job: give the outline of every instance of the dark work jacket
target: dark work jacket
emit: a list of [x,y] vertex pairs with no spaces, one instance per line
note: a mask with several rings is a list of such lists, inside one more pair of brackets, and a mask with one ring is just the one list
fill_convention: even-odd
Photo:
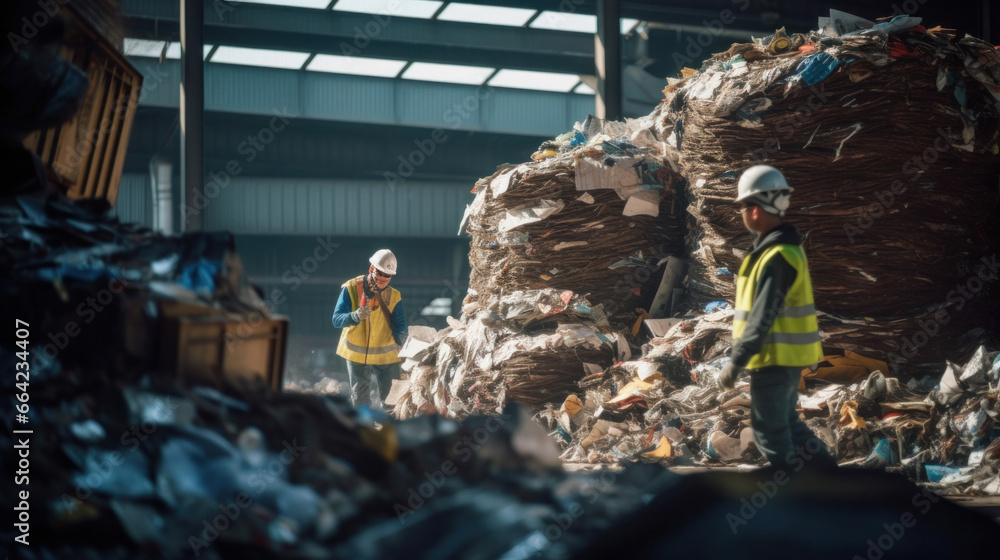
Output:
[[[788,293],[797,276],[797,271],[778,253],[765,265],[754,291],[754,302],[749,314],[746,328],[740,340],[735,340],[730,355],[731,360],[737,367],[744,367],[754,355],[760,352],[765,337],[773,325],[784,302],[784,296]],[[749,256],[751,268],[765,250],[779,244],[801,244],[802,238],[793,224],[783,222],[769,232],[757,239]]]

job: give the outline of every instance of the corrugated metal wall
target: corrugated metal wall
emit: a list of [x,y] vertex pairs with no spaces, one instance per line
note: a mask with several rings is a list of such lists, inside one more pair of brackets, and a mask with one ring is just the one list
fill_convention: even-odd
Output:
[[152,197],[150,183],[150,178],[148,174],[129,173],[123,173],[116,202],[111,214],[116,216],[123,222],[137,223],[149,227],[153,227],[153,218]]
[[[466,205],[474,199],[465,183],[405,182],[390,188],[385,181],[363,180],[328,180],[273,178],[235,178],[224,188],[218,189],[215,197],[209,196],[204,208],[205,230],[229,230],[236,234],[293,235],[325,235],[421,238],[455,238]],[[125,173],[119,188],[119,197],[113,212],[121,220],[153,227],[153,213],[149,175],[136,173]]]
[[[386,181],[370,180],[334,180],[236,177],[227,187],[218,189],[216,196],[208,200],[204,210],[205,229],[225,229],[242,234],[316,235],[320,234],[403,237],[455,237],[465,208],[474,199],[465,183],[404,182],[391,188]],[[214,189],[206,189],[209,196]]]
[[[285,111],[300,118],[462,130],[484,131],[552,137],[568,130],[594,112],[594,97],[590,95],[534,91],[344,75],[208,63],[205,68],[206,110],[264,115]],[[139,104],[148,106],[179,107],[179,61],[167,60],[159,65],[155,59],[130,57],[130,61],[146,76]]]

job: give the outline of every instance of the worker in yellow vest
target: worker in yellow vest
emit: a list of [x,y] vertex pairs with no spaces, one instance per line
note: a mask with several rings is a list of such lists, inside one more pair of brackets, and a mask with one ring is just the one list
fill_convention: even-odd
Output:
[[371,256],[369,270],[366,275],[354,278],[344,283],[334,311],[332,320],[335,327],[344,329],[336,353],[346,359],[353,403],[356,407],[366,404],[374,408],[382,408],[393,379],[398,379],[400,374],[400,359],[396,353],[406,340],[407,323],[399,291],[388,286],[390,281],[397,271],[397,260],[389,249],[380,249]]
[[746,368],[750,374],[751,416],[755,442],[774,467],[798,471],[807,465],[826,467],[835,464],[826,447],[800,419],[796,410],[798,395],[797,389],[802,368],[819,362],[823,356],[808,265],[799,234],[794,225],[783,221],[792,189],[781,172],[772,166],[758,165],[746,170],[739,179],[737,200],[744,224],[756,237],[752,250],[742,263],[737,278],[732,347],[729,360],[718,377],[719,388],[732,390],[741,369]]

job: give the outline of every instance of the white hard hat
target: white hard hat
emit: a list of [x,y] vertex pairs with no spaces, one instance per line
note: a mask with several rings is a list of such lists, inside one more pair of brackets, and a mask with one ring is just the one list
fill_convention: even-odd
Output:
[[790,192],[793,190],[788,184],[783,174],[776,168],[766,165],[755,165],[744,171],[739,180],[736,202],[741,202],[756,195],[777,191],[786,191]]
[[395,275],[397,271],[397,260],[393,253],[387,249],[380,249],[373,254],[369,260],[370,263],[377,269],[386,274]]

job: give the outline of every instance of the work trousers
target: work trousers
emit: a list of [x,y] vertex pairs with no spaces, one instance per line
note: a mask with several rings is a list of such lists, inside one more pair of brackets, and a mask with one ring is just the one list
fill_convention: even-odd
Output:
[[384,409],[384,403],[391,387],[392,380],[400,378],[401,362],[390,364],[364,364],[346,360],[351,390],[351,397],[352,403],[356,408],[366,403],[372,408]]
[[823,443],[799,417],[796,408],[798,397],[797,389],[802,368],[796,367],[768,366],[750,371],[751,413],[754,440],[758,448],[768,459],[773,467],[798,471],[804,468],[815,467],[827,468],[836,465],[834,460]]

